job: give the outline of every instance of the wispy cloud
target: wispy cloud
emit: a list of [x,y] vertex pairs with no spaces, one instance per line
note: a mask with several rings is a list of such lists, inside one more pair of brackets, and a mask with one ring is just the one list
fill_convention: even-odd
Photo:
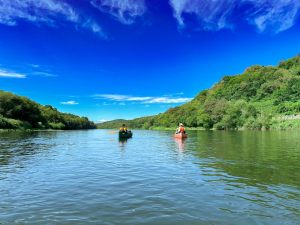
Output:
[[27,64],[30,66],[34,68],[39,68],[41,66],[37,64]]
[[57,77],[57,75],[52,73],[41,71],[34,71],[36,72],[32,72],[31,75],[45,77]]
[[100,10],[101,12],[108,13],[123,24],[130,24],[134,23],[136,18],[141,16],[145,13],[146,9],[145,1],[143,0],[91,0],[91,4],[96,8]]
[[0,67],[0,77],[13,78],[20,78],[39,77],[44,77],[46,78],[57,77],[58,75],[52,72],[51,71],[49,68],[44,68],[46,67],[36,64],[24,64],[26,65],[21,65],[10,67],[12,66],[4,66],[4,65]]
[[81,26],[86,29],[90,30],[95,33],[101,36],[102,38],[107,39],[108,37],[107,35],[103,30],[99,24],[94,21],[90,19],[88,20],[87,20],[83,22],[82,22]]
[[178,22],[180,26],[185,26],[184,14],[191,14],[196,15],[200,22],[203,29],[212,29],[216,30],[224,28],[229,26],[227,19],[228,16],[234,7],[235,3],[234,4],[235,0],[212,0],[214,1],[208,0],[170,0],[170,3],[174,11],[174,15]]
[[250,24],[255,26],[261,32],[268,30],[277,33],[291,28],[294,24],[299,14],[300,6],[300,0],[169,0],[174,12],[174,16],[177,20],[180,27],[184,27],[186,25],[185,14],[195,15],[199,22],[199,27],[204,30],[218,30],[226,28],[233,28],[235,25],[232,19],[234,14],[240,9],[245,8],[242,14],[236,15],[242,20],[246,21]]
[[193,99],[190,98],[176,97],[163,96],[161,97],[153,97],[145,96],[147,97],[133,96],[127,95],[109,94],[97,94],[92,96],[97,99],[101,99],[124,103],[125,102],[134,102],[144,104],[170,104],[185,103]]
[[300,8],[300,0],[276,0],[270,1],[264,0],[254,1],[256,0],[251,0],[253,7],[253,11],[250,10],[248,21],[257,26],[258,30],[262,32],[266,30],[271,30],[277,33],[286,30],[290,28],[294,25],[299,14]]
[[103,123],[108,121],[110,120],[105,119],[101,119],[95,122],[98,123]]
[[19,20],[25,20],[33,22],[45,22],[53,24],[55,23],[55,17],[58,16],[64,17],[64,19],[69,21],[76,22],[80,19],[78,16],[72,8],[72,7],[65,3],[60,1],[50,0],[13,0],[15,1],[7,0],[1,0],[0,9],[0,22],[4,24],[11,25],[16,25]]
[[105,99],[115,101],[145,101],[151,99],[151,97],[137,97],[126,95],[110,94],[97,94],[93,96],[96,98]]
[[0,69],[0,78],[15,78],[22,79],[27,78],[26,74],[18,73],[10,71]]
[[191,98],[179,98],[163,97],[154,97],[149,100],[144,102],[144,103],[149,104],[157,103],[172,104],[181,103],[185,103],[192,100]]
[[[289,29],[294,25],[300,13],[300,0],[168,0],[173,10],[173,14],[181,28],[187,27],[191,18],[195,18],[198,25],[197,29],[209,30],[232,29],[237,25],[237,18],[256,27],[259,32],[270,31],[276,33]],[[4,24],[10,26],[17,26],[21,21],[25,21],[40,25],[43,24],[53,27],[71,24],[76,28],[85,29],[90,31],[106,39],[107,35],[103,31],[102,27],[91,17],[78,8],[71,1],[61,0],[0,0],[0,24]],[[123,24],[133,24],[146,13],[147,9],[146,0],[85,0],[93,7],[104,13],[108,14]],[[196,26],[193,20],[192,27]]]
[[96,33],[102,34],[102,30],[101,30],[99,25],[94,22],[89,22],[92,20],[87,20],[82,17],[76,12],[74,8],[65,2],[57,0],[0,0],[0,23],[10,26],[15,26],[21,21],[26,21],[39,24],[46,24],[50,26],[58,26],[62,21],[66,21],[75,24],[75,25],[83,28],[88,29]]
[[70,101],[60,102],[61,105],[78,105],[79,103],[75,101],[71,100],[73,101]]
[[28,63],[30,64],[26,64],[23,68],[26,72],[27,71],[28,76],[32,76],[47,77],[58,77],[57,73],[53,72],[52,70],[53,70],[51,66],[38,64],[36,63]]

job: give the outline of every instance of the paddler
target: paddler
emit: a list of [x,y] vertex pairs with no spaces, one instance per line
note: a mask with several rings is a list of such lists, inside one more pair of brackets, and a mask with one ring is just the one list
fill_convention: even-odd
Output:
[[124,123],[121,128],[120,126],[119,132],[120,131],[122,133],[127,133],[128,130],[126,125]]
[[176,130],[176,134],[182,133],[185,134],[185,129],[183,123],[179,123],[179,126]]

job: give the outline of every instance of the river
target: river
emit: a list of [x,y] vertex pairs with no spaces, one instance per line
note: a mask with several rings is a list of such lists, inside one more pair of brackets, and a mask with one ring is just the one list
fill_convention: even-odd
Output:
[[216,131],[190,131],[188,139],[184,141],[172,139],[172,131],[134,131],[133,138],[126,141],[119,141],[116,132],[111,130],[88,130],[90,131],[12,132],[0,132],[0,224],[131,224],[198,224],[250,225],[257,224],[300,224],[300,131],[265,132],[249,131],[228,132]]

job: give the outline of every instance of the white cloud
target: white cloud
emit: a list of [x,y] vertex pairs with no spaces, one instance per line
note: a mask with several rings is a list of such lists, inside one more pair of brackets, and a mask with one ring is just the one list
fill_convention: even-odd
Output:
[[8,0],[0,0],[0,22],[9,25],[16,25],[19,20],[25,20],[33,22],[41,22],[54,23],[54,17],[59,16],[64,17],[66,20],[74,22],[78,21],[79,19],[78,15],[75,12],[69,5],[63,2],[54,0],[12,0],[14,1]]
[[144,0],[91,0],[91,4],[102,12],[108,13],[123,24],[130,24],[134,23],[136,18],[141,16],[145,13],[146,9],[146,6]]
[[1,77],[4,78],[18,78],[20,79],[27,78],[27,76],[25,74],[13,72],[0,69],[0,79]]
[[123,102],[135,102],[143,104],[170,104],[185,103],[192,100],[192,98],[174,97],[163,96],[161,97],[147,97],[133,96],[127,95],[109,94],[99,94],[92,96],[97,99],[103,99],[118,102],[122,102],[119,104],[126,104]]
[[27,64],[30,66],[34,68],[39,68],[41,66],[37,64]]
[[[52,73],[47,70],[43,71],[40,65],[34,64],[29,64],[25,67],[20,66],[18,70],[22,69],[22,72],[17,72],[14,70],[2,68],[2,70],[0,67],[0,77],[13,78],[25,78],[37,76],[40,77],[57,77],[57,75]],[[28,67],[29,65],[29,69]]]
[[61,21],[65,21],[73,23],[78,26],[88,29],[96,33],[102,34],[102,31],[98,25],[94,22],[88,22],[84,19],[68,4],[62,1],[56,0],[0,0],[0,23],[10,26],[16,26],[20,21],[24,21],[31,22],[40,24],[42,23],[46,24],[50,26],[57,26]]
[[185,14],[195,15],[199,22],[201,30],[216,30],[234,27],[234,23],[231,19],[237,9],[247,5],[247,10],[244,9],[244,12],[236,15],[241,20],[247,21],[250,24],[255,25],[260,32],[268,30],[277,33],[291,28],[294,24],[299,14],[300,4],[300,0],[169,0],[174,12],[174,16],[177,20],[179,25],[183,28],[186,24],[185,19]]
[[126,95],[110,94],[98,94],[93,96],[96,98],[98,98],[105,99],[115,101],[144,101],[149,100],[152,98],[150,97],[138,97]]
[[147,101],[145,101],[146,104],[161,103],[169,104],[180,103],[185,103],[192,100],[191,98],[178,98],[162,97],[153,97],[153,98]]
[[78,105],[79,103],[75,101],[65,101],[67,102],[62,102],[59,104],[66,105]]
[[286,30],[290,28],[294,25],[299,14],[300,8],[300,0],[279,0],[273,1],[261,0],[259,1],[251,0],[254,8],[250,15],[248,21],[256,26],[258,30],[262,32],[266,30],[271,30],[277,33]]
[[106,39],[108,38],[106,34],[105,34],[100,26],[95,21],[91,20],[85,20],[87,21],[83,22],[81,26],[86,29],[90,30],[95,33],[99,34],[101,37]]
[[214,29],[218,30],[229,26],[227,21],[227,17],[233,9],[235,0],[170,0],[170,3],[174,11],[174,15],[178,22],[181,27],[185,25],[183,14],[193,14],[197,16],[200,22],[203,29]]
[[48,77],[57,77],[57,75],[47,72],[41,71],[37,71],[30,73],[35,76]]
[[50,67],[46,65],[42,65],[31,63],[27,64],[25,65],[27,66],[22,67],[23,69],[27,71],[28,76],[32,76],[47,77],[57,77],[58,75],[52,72],[51,71],[51,67]]
[[97,123],[103,123],[108,121],[110,120],[105,119],[101,119],[96,122]]

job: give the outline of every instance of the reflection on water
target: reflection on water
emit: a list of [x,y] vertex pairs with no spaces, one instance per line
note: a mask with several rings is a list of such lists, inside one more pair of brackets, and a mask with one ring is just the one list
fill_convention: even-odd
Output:
[[176,143],[178,147],[178,149],[180,152],[184,152],[186,139],[182,139],[174,138],[174,140]]
[[128,139],[126,138],[119,138],[119,142],[121,146],[125,146],[125,145],[128,141]]
[[300,161],[300,136],[298,132],[233,132],[229,133],[225,132],[199,132],[193,135],[194,150],[194,155],[200,158],[213,159],[208,161],[202,166],[211,167],[222,170],[227,173],[237,177],[244,177],[249,184],[262,183],[283,184],[294,185],[300,187],[300,179],[295,179],[300,177],[300,164],[296,163]]
[[89,131],[47,132],[8,132],[0,133],[0,224],[176,224],[300,224],[300,134],[296,132],[230,132],[190,131],[187,140],[173,139],[172,132],[162,131],[136,131],[133,139],[118,141],[116,131]]
[[40,137],[38,132],[21,132],[15,131],[17,132],[0,132],[0,167],[9,163],[15,164],[19,166],[19,167],[23,165],[25,160],[30,156],[36,154],[41,151],[48,149],[54,146],[53,140],[56,136],[56,132],[45,132],[42,138]]
[[125,150],[126,149],[126,145],[128,141],[128,139],[126,138],[119,138],[119,145],[121,150]]

